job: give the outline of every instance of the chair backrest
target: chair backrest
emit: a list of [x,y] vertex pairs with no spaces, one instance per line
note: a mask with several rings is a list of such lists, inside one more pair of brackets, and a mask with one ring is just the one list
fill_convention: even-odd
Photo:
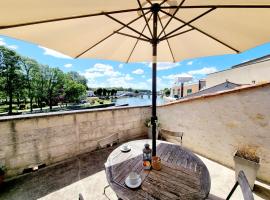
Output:
[[239,185],[240,185],[240,189],[241,188],[244,199],[245,200],[254,200],[253,194],[247,179],[243,171],[240,171],[238,175],[237,181],[232,189],[230,193],[226,199],[227,200],[229,200],[232,195],[237,187]]
[[161,134],[170,136],[175,137],[181,137],[179,138],[183,137],[183,134],[185,133],[181,132],[177,132],[164,129],[159,130],[161,131]]
[[118,143],[119,139],[118,137],[118,133],[115,133],[113,134],[101,139],[101,140],[98,141],[98,146],[101,148],[107,147],[108,145],[112,146],[114,143]]
[[81,193],[79,195],[79,200],[84,200],[84,199]]

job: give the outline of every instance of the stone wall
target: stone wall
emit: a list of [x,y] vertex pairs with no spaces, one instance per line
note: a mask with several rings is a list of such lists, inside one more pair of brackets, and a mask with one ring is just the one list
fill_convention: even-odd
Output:
[[42,114],[19,116],[6,117],[0,119],[0,163],[5,165],[8,169],[8,176],[14,176],[22,173],[23,169],[42,163],[49,165],[84,152],[92,151],[97,148],[98,142],[101,139],[112,134],[117,133],[121,141],[145,135],[147,131],[144,126],[144,122],[146,118],[150,117],[150,106],[146,107],[139,107],[117,108],[76,111],[57,113]]
[[241,145],[250,145],[258,147],[258,154],[261,159],[261,165],[258,174],[258,178],[266,182],[270,182],[270,83],[261,85],[239,89],[227,92],[215,94],[184,100],[159,107],[158,110],[159,119],[163,128],[174,131],[184,131],[183,145],[195,152],[225,165],[234,168],[233,156],[237,148]]

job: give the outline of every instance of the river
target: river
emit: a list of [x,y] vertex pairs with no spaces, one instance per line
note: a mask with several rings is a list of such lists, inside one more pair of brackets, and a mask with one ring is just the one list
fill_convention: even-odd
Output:
[[[151,105],[152,103],[152,96],[145,95],[144,94],[142,98],[141,96],[135,97],[129,97],[116,99],[116,105],[120,105],[127,104],[130,106],[136,106]],[[164,100],[161,96],[157,96],[157,105],[160,105],[164,104]]]

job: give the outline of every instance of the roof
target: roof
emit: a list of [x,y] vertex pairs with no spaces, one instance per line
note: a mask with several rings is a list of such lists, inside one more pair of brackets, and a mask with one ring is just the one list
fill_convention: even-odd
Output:
[[244,85],[225,91],[219,91],[214,93],[204,94],[204,95],[202,94],[198,96],[186,96],[189,98],[182,98],[176,101],[171,102],[161,105],[157,106],[160,107],[164,107],[169,106],[175,104],[183,103],[193,101],[200,100],[208,98],[212,98],[213,97],[225,95],[235,93],[241,92],[249,90],[254,89],[261,87],[270,87],[270,82],[264,82],[266,83],[254,84],[248,85]]
[[226,82],[219,84],[209,88],[204,89],[192,94],[186,96],[181,99],[187,98],[199,96],[207,94],[216,93],[216,92],[230,90],[235,88],[241,86],[241,84],[231,83],[233,82],[226,81]]
[[219,73],[225,71],[231,70],[237,68],[248,66],[254,64],[265,62],[270,61],[270,54],[266,55],[252,60],[235,65],[230,68],[223,70],[215,72],[209,74],[207,75]]
[[266,55],[262,57],[257,58],[243,63],[232,66],[231,69],[245,66],[258,63],[263,62],[270,61],[270,54]]

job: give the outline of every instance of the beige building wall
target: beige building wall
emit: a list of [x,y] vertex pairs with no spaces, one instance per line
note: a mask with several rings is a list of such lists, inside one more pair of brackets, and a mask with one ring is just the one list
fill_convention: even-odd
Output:
[[188,148],[197,153],[230,167],[234,168],[233,156],[237,148],[241,145],[251,145],[257,147],[259,156],[261,160],[261,165],[258,174],[258,178],[270,183],[270,83],[259,86],[254,86],[250,88],[238,89],[220,94],[215,94],[179,101],[158,107],[158,115],[162,128],[174,131],[184,131],[183,142],[183,146]]
[[234,68],[218,72],[210,74],[206,77],[206,88],[207,88],[223,83],[227,80],[234,83],[241,84],[252,84],[253,80],[255,83],[259,83],[266,82],[270,81],[270,60],[267,61],[261,62],[260,63],[252,64],[245,66]]
[[[184,91],[183,96],[187,96],[189,88],[192,92],[189,94],[194,93],[199,91],[199,84],[197,83],[194,84],[184,85]],[[173,91],[173,95],[178,95],[180,98],[181,92],[181,86],[179,85],[180,86],[176,86],[172,87],[171,91]]]
[[14,176],[22,173],[23,169],[42,163],[47,165],[55,163],[71,157],[81,153],[91,151],[96,149],[98,145],[98,141],[103,138],[111,135],[117,133],[121,141],[138,137],[146,134],[147,130],[144,124],[145,120],[150,117],[151,111],[149,106],[147,107],[112,108],[108,109],[96,110],[73,111],[60,113],[40,114],[21,116],[14,116],[2,118],[0,120],[0,164],[4,164],[8,170],[8,176]]

